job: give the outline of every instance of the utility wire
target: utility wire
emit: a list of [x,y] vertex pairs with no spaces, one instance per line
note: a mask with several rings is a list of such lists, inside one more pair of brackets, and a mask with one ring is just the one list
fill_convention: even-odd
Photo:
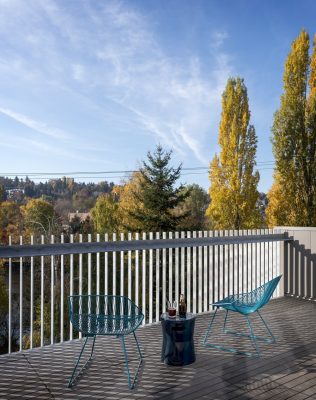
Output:
[[[7,176],[5,177],[16,176],[41,177],[50,176],[65,176],[70,177],[74,175],[90,175],[95,175],[118,174],[127,174],[137,172],[140,170],[113,170],[111,171],[90,171],[56,172],[4,172],[0,172],[0,176]],[[198,167],[185,167],[180,170],[184,171],[188,171],[209,170],[209,166],[200,166]],[[263,161],[261,162],[257,162],[258,168],[256,169],[265,169],[259,167],[268,167],[273,165],[275,161]],[[84,176],[77,176],[81,178],[87,178]],[[120,176],[111,176],[115,178]],[[97,178],[98,176],[94,177]]]

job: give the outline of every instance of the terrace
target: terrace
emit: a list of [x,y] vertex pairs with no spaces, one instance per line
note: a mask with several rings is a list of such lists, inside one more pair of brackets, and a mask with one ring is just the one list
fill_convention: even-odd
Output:
[[[271,231],[213,232],[179,234],[154,240],[152,235],[134,240],[102,241],[81,243],[1,247],[0,256],[8,259],[9,325],[9,354],[0,356],[0,399],[23,398],[63,399],[96,398],[122,399],[126,398],[181,399],[314,399],[316,392],[315,366],[316,362],[316,306],[314,299],[316,284],[313,271],[315,262],[316,230],[311,228],[282,228]],[[114,338],[97,338],[94,359],[72,389],[67,388],[67,382],[83,340],[73,332],[68,320],[65,298],[68,294],[87,293],[127,294],[146,312],[145,324],[137,332],[145,358],[135,389],[128,390],[123,355],[118,341]],[[262,356],[259,360],[204,347],[201,342],[213,310],[208,304],[230,293],[242,293],[281,273],[284,278],[271,301],[261,312],[277,339],[277,345],[260,344]],[[165,366],[160,360],[162,336],[159,315],[165,308],[166,298],[177,299],[180,292],[185,294],[189,310],[198,314],[195,333],[197,359],[195,363],[184,367]],[[249,351],[251,345],[247,339],[239,340],[222,332],[219,317],[215,331],[217,344],[224,343]],[[136,363],[134,347],[127,341],[132,370]],[[44,322],[44,313],[48,297],[49,303],[49,333]],[[240,327],[240,316],[234,315],[230,321],[231,327]],[[35,322],[35,304],[37,300],[40,308],[39,322]],[[260,323],[254,318],[254,329],[260,333]],[[29,334],[29,347],[21,339]],[[19,272],[18,279],[13,276],[16,266]],[[18,300],[18,310],[14,309],[14,299]],[[19,322],[14,330],[15,316]],[[19,351],[13,352],[15,342]],[[39,333],[39,343],[34,339]]]

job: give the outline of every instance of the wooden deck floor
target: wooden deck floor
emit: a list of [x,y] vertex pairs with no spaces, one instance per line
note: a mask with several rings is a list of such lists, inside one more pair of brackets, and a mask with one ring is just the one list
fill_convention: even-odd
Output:
[[[163,365],[160,360],[161,338],[161,325],[144,326],[138,330],[138,335],[145,357],[145,361],[135,389],[130,391],[127,386],[122,353],[117,338],[101,338],[97,339],[95,356],[89,367],[72,389],[67,389],[67,380],[72,370],[74,361],[81,346],[81,340],[76,340],[43,348],[0,357],[0,399],[167,399],[177,399],[181,400],[194,399],[274,399],[278,400],[287,399],[297,400],[316,399],[316,304],[289,298],[282,298],[271,302],[262,310],[262,314],[269,324],[277,339],[277,345],[261,344],[262,359],[252,359],[242,356],[206,348],[201,345],[201,340],[210,318],[209,314],[197,316],[195,337],[197,357],[196,362],[186,367],[172,367]],[[221,332],[220,327],[224,314],[222,313],[215,328],[214,337],[217,343],[229,343],[244,349],[252,350],[247,339],[239,340]],[[235,314],[229,322],[230,326],[243,327],[243,320]],[[136,364],[136,355],[133,350],[132,341],[128,341],[130,358],[135,359],[131,364],[132,368]],[[258,319],[253,318],[255,330],[260,331]]]

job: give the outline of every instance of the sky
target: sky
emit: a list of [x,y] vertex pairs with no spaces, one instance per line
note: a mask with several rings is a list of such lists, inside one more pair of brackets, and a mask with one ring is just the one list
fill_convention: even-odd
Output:
[[304,27],[312,37],[316,32],[315,20],[316,4],[315,0],[128,0],[0,0],[0,175],[38,173],[40,180],[58,173],[83,172],[76,181],[91,181],[106,180],[118,183],[125,175],[123,171],[136,170],[149,151],[154,151],[157,144],[173,151],[172,162],[175,167],[181,162],[184,168],[204,167],[204,170],[183,170],[181,181],[185,183],[198,183],[207,190],[209,186],[207,167],[218,150],[218,132],[221,110],[221,96],[229,77],[241,76],[247,85],[251,117],[258,137],[257,166],[261,176],[258,190],[266,192],[272,184],[273,162],[271,131],[274,113],[278,107],[282,90],[283,67],[292,42]]

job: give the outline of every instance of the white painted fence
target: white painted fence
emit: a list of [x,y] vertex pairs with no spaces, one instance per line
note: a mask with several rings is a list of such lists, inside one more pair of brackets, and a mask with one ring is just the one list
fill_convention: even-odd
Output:
[[[68,318],[67,296],[75,294],[106,294],[128,296],[140,307],[145,315],[144,324],[158,322],[161,314],[166,310],[166,300],[178,301],[180,294],[184,294],[187,304],[188,311],[195,313],[212,311],[212,303],[230,294],[247,292],[280,274],[282,268],[280,251],[282,239],[273,237],[273,230],[251,230],[247,231],[220,231],[157,233],[129,234],[97,235],[93,238],[89,234],[86,241],[91,244],[91,252],[72,254],[70,244],[61,245],[68,251],[57,253],[39,252],[29,257],[11,258],[7,254],[9,307],[8,314],[8,331],[9,341],[8,352],[16,350],[12,344],[17,342],[21,351],[24,347],[22,337],[29,336],[29,347],[40,346],[79,337],[78,333],[74,332]],[[96,252],[92,239],[101,244],[114,246],[118,239],[128,250]],[[226,236],[224,240],[215,245],[203,239]],[[69,238],[69,243],[85,243],[81,234],[75,241],[74,235]],[[50,237],[49,243],[65,243],[65,238]],[[199,245],[183,247],[185,243],[200,240]],[[35,238],[30,238],[33,248],[40,249],[35,243]],[[154,239],[162,239],[166,241],[166,248],[160,240],[159,245]],[[40,242],[44,249],[45,239],[41,237]],[[150,240],[154,244],[152,248],[145,240]],[[138,241],[147,245],[137,247]],[[280,296],[280,288],[274,295]],[[24,242],[21,236],[20,245]],[[249,235],[256,235],[254,239]]]

